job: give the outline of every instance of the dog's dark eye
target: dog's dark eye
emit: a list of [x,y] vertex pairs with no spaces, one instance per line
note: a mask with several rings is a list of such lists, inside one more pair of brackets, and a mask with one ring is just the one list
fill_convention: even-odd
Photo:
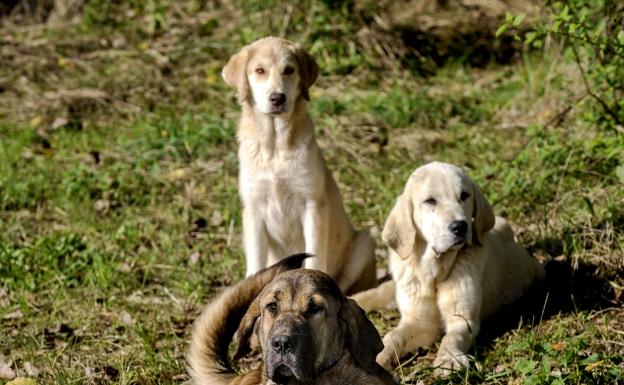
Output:
[[285,75],[289,75],[294,73],[294,68],[292,67],[286,67],[283,72]]
[[463,191],[462,192],[460,196],[460,200],[463,201],[464,201],[470,197],[470,193]]
[[315,303],[310,303],[307,310],[307,313],[311,315],[314,314],[315,314],[323,310],[322,306],[319,305]]
[[277,312],[277,303],[273,302],[266,305],[265,308],[269,313],[274,314]]
[[437,203],[437,201],[433,198],[429,198],[423,202],[429,205],[435,206]]
[[258,68],[254,71],[258,74],[264,74],[265,72],[266,71],[262,68]]

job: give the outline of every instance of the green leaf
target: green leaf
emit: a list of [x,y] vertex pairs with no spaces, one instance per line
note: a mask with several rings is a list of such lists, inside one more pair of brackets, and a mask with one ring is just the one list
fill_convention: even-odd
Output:
[[514,18],[514,16],[513,14],[509,12],[505,12],[505,22],[509,22],[507,23],[513,22]]
[[515,367],[516,370],[525,375],[530,373],[533,372],[538,362],[524,358],[521,358],[516,362]]
[[624,183],[624,164],[619,164],[615,169],[615,173],[621,183]]
[[533,31],[529,32],[528,31],[525,35],[525,45],[531,45],[532,42],[536,39],[538,35],[537,32]]
[[498,28],[495,34],[496,37],[498,37],[502,34],[508,29],[509,25],[510,24],[504,23]]
[[521,24],[524,19],[526,15],[522,14],[516,15],[513,21],[513,25],[515,26],[519,26],[517,25]]
[[569,9],[568,5],[565,5],[563,9],[559,15],[560,18],[566,21],[570,19],[569,10]]
[[592,216],[596,215],[595,214],[595,213],[592,201],[591,201],[588,197],[584,196],[582,197],[588,209]]

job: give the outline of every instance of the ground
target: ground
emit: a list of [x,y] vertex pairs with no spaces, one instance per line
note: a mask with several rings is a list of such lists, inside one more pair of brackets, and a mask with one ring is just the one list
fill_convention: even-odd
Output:
[[[388,255],[379,237],[380,228],[408,176],[417,166],[434,159],[462,165],[479,185],[499,215],[509,218],[522,245],[548,266],[548,280],[485,324],[470,354],[475,358],[471,369],[445,380],[433,379],[431,365],[436,346],[405,360],[395,373],[403,383],[544,384],[623,383],[624,373],[624,314],[621,295],[624,287],[624,133],[622,126],[596,124],[586,117],[596,103],[587,95],[576,65],[556,43],[540,50],[528,50],[509,36],[494,39],[498,10],[467,8],[454,13],[443,7],[444,18],[431,17],[409,22],[419,1],[407,2],[405,16],[390,3],[308,2],[299,3],[162,1],[148,2],[72,2],[77,8],[45,19],[50,5],[29,13],[14,9],[0,24],[0,356],[0,385],[14,375],[36,379],[39,384],[170,384],[187,382],[185,359],[190,326],[202,305],[219,291],[243,277],[240,207],[237,191],[236,125],[240,109],[232,92],[219,75],[229,56],[243,45],[271,33],[302,42],[319,62],[322,74],[311,90],[310,108],[326,160],[340,187],[347,210],[357,227],[370,227],[376,238],[381,277]],[[370,314],[382,334],[398,320],[396,312]],[[444,35],[454,24],[453,17],[463,21],[461,31]]]

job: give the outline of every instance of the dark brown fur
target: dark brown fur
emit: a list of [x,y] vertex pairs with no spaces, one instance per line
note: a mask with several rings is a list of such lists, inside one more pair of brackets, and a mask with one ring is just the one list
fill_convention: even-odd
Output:
[[[195,384],[217,385],[341,385],[362,384],[379,385],[394,384],[392,378],[374,360],[383,346],[377,331],[354,301],[346,298],[339,289],[334,280],[320,271],[303,269],[287,271],[300,266],[306,255],[297,255],[288,258],[254,275],[223,293],[206,308],[195,324],[188,360],[190,373]],[[249,352],[254,345],[262,348],[263,366],[238,376],[229,364],[227,352],[236,328],[239,342],[235,360]],[[289,345],[276,345],[275,341],[281,338],[288,338]]]

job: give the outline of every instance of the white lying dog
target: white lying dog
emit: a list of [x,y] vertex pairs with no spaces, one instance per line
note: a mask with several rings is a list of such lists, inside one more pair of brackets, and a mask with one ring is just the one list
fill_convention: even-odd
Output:
[[385,347],[376,360],[388,370],[397,364],[396,358],[431,344],[444,332],[438,353],[434,363],[438,376],[468,366],[467,352],[479,330],[481,321],[505,304],[509,304],[520,297],[535,279],[541,279],[544,275],[543,266],[515,242],[512,230],[504,219],[494,216],[492,209],[473,181],[458,167],[446,163],[434,162],[419,168],[412,174],[389,216],[381,236],[390,249],[390,267],[393,279],[375,288],[352,297],[366,310],[398,305],[401,316],[400,324],[384,337]]
[[306,261],[306,267],[320,270],[334,277],[343,291],[352,292],[372,287],[376,283],[375,269],[374,244],[367,231],[356,232],[350,222],[343,206],[339,190],[326,165],[314,135],[314,127],[306,108],[309,97],[308,89],[318,77],[318,67],[314,59],[296,44],[280,38],[268,37],[254,42],[232,56],[222,72],[224,80],[236,89],[239,102],[242,106],[242,115],[238,131],[240,172],[239,185],[243,208],[243,232],[248,276],[293,253],[305,252],[317,256]]

